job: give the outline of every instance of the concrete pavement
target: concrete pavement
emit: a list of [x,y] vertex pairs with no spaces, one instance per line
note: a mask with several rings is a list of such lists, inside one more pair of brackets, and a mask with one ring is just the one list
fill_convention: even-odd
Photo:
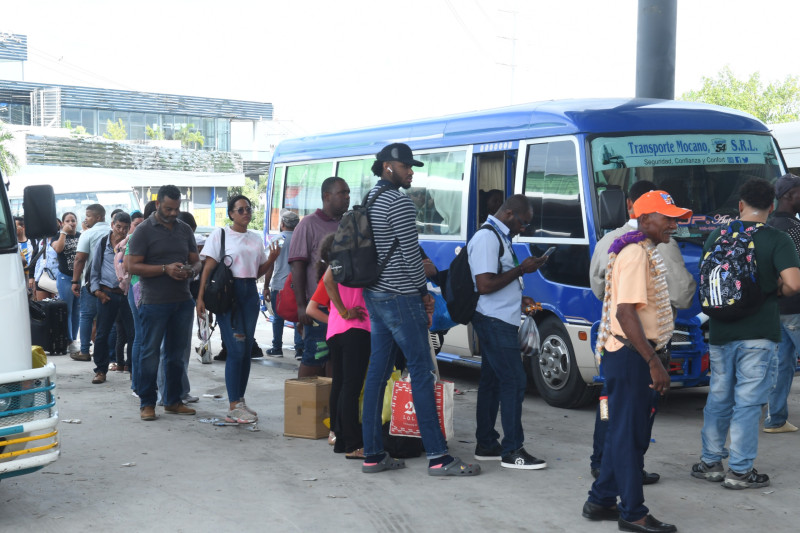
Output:
[[[316,441],[283,437],[283,381],[296,375],[297,363],[287,349],[285,358],[254,360],[247,394],[248,404],[259,412],[258,432],[243,427],[216,427],[198,420],[225,415],[227,400],[201,397],[206,394],[225,395],[223,362],[201,365],[193,355],[189,371],[193,394],[201,396],[196,417],[159,414],[157,422],[140,422],[137,399],[130,395],[128,374],[110,373],[105,385],[91,385],[93,364],[73,361],[65,356],[49,358],[58,365],[57,400],[62,419],[81,419],[81,424],[60,423],[62,458],[39,473],[2,481],[0,488],[3,531],[76,532],[84,530],[174,532],[282,531],[359,532],[585,531],[616,532],[616,523],[592,523],[579,516],[591,482],[588,465],[594,420],[594,409],[564,410],[550,407],[533,393],[525,398],[523,418],[528,452],[548,460],[548,468],[540,471],[503,470],[497,462],[484,462],[481,476],[461,479],[428,477],[424,457],[408,460],[405,470],[368,475],[360,473],[360,463],[334,454],[324,439]],[[655,517],[677,525],[681,531],[725,530],[730,532],[759,530],[788,531],[796,529],[795,509],[800,498],[800,434],[761,435],[756,469],[771,476],[772,487],[734,492],[689,476],[691,464],[698,461],[705,389],[672,392],[661,407],[645,463],[648,470],[662,474],[661,482],[645,488],[647,503]],[[442,365],[442,374],[465,393],[455,398],[455,438],[449,442],[452,453],[472,462],[477,370]],[[260,319],[256,338],[263,349],[270,345],[271,327]],[[800,401],[796,384],[790,398],[790,420],[800,419]],[[214,332],[214,354],[219,351],[219,333]],[[292,341],[290,329],[283,338]]]

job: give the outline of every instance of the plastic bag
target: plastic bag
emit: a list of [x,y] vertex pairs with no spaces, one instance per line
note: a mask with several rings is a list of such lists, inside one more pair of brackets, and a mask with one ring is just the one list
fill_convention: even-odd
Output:
[[434,283],[428,281],[428,292],[434,297],[434,311],[432,319],[432,323],[430,329],[431,332],[445,332],[458,324],[451,318],[447,308],[447,303],[441,293],[441,289]]
[[[391,408],[393,387],[395,382],[401,379],[401,371],[395,368],[387,381],[387,383],[384,395],[382,407],[382,423],[385,424],[391,420]],[[363,400],[363,385],[359,398],[359,422],[362,422]]]
[[534,319],[530,316],[526,316],[524,321],[519,330],[518,337],[521,353],[526,356],[538,356],[540,353],[540,340],[538,328]]

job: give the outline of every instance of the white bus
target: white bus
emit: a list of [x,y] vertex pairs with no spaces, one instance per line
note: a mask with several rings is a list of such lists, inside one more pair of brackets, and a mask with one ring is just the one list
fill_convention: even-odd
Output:
[[86,207],[92,204],[103,204],[108,216],[114,209],[119,208],[129,213],[141,209],[139,200],[130,184],[119,178],[106,175],[96,169],[85,169],[81,167],[57,167],[42,165],[28,165],[23,167],[11,178],[8,192],[12,216],[23,216],[22,200],[24,187],[31,185],[52,185],[55,194],[56,214],[60,219],[65,212],[73,212],[82,221]]
[[[0,273],[0,337],[4,346],[0,354],[0,479],[31,473],[57,460],[60,453],[57,425],[58,419],[55,390],[56,367],[51,363],[33,369],[28,298],[22,261],[19,253],[14,221],[11,214],[6,193],[6,181],[0,176]],[[52,193],[38,194],[29,216],[41,221],[54,218]],[[26,223],[26,229],[30,226],[34,237],[43,237],[36,234],[35,225]],[[51,206],[40,211],[39,206]]]
[[789,123],[774,124],[769,126],[780,147],[787,165],[788,171],[796,175],[800,175],[800,122],[787,122]]

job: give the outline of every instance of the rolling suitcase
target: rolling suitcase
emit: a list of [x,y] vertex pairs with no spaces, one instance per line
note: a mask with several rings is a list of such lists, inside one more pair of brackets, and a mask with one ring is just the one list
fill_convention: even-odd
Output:
[[65,301],[54,299],[46,299],[38,302],[30,301],[29,307],[31,322],[31,336],[32,344],[40,346],[47,352],[51,354],[66,354],[70,343],[68,331],[67,305]]

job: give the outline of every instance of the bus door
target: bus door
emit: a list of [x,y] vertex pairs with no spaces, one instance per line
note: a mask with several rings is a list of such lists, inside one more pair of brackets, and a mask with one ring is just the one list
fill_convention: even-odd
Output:
[[496,212],[513,189],[513,178],[515,174],[517,155],[517,142],[502,142],[475,146],[472,165],[472,173],[474,177],[474,190],[478,192],[472,199],[473,208],[475,213],[474,222],[470,235],[484,223],[488,215]]

